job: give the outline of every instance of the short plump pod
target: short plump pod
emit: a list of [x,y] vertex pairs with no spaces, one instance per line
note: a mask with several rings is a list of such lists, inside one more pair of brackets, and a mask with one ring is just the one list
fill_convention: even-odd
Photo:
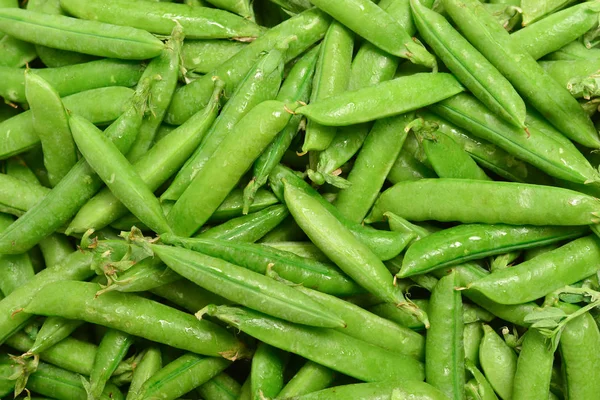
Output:
[[287,398],[304,395],[325,389],[331,385],[337,375],[335,371],[311,361],[306,361],[302,367],[298,371],[287,383],[283,388],[278,395],[279,398]]
[[402,269],[397,276],[404,277],[425,273],[435,269],[459,264],[472,260],[479,259],[520,249],[535,247],[578,237],[587,232],[587,227],[551,227],[470,224],[465,224],[434,233],[416,242],[409,247],[403,260]]
[[141,386],[151,377],[162,368],[162,361],[161,352],[159,348],[155,346],[151,346],[144,350],[134,370],[131,382],[126,396],[126,400],[134,400],[139,394]]
[[[590,313],[586,313],[575,318],[566,325],[560,337],[559,347],[562,363],[562,370],[564,378],[564,387],[566,399],[586,399],[596,397],[600,390],[600,355],[597,350],[600,346],[600,333],[598,327]],[[558,306],[564,311],[569,314],[576,312],[579,308],[574,305],[559,302]]]
[[151,247],[158,257],[177,273],[202,287],[227,299],[273,316],[297,323],[327,328],[342,327],[346,324],[341,318],[304,294],[300,293],[284,283],[279,282],[266,276],[213,257],[182,248],[156,245]]
[[45,46],[104,57],[124,59],[136,59],[141,60],[155,57],[160,54],[163,45],[161,41],[146,31],[133,28],[77,19],[58,15],[50,15],[18,9],[0,9],[0,30],[18,39]]
[[[322,38],[327,30],[331,20],[327,15],[318,9],[312,8],[293,17],[270,29],[220,66],[204,76],[180,88],[174,95],[166,117],[166,122],[179,125],[205,106],[209,100],[213,85],[211,76],[218,76],[226,82],[226,94],[228,98],[264,51],[268,51],[283,43],[290,42],[286,55],[286,61],[290,61]],[[295,37],[297,40],[289,40]]]
[[[245,348],[239,341],[221,327],[207,321],[198,321],[191,315],[148,299],[129,294],[112,292],[96,297],[96,293],[100,288],[99,284],[72,281],[53,282],[45,286],[34,295],[31,302],[25,307],[25,312],[38,315],[54,315],[72,319],[77,319],[121,330],[129,334],[199,354],[232,358],[245,354]],[[156,326],[156,320],[169,321],[159,327]]]
[[518,358],[516,371],[514,380],[512,396],[512,400],[527,400],[544,399],[549,396],[550,384],[554,359],[554,352],[547,339],[538,331],[532,328],[525,333],[521,347],[521,351]]
[[444,17],[424,6],[417,0],[410,0],[411,8],[419,33],[457,78],[462,83],[481,101],[492,111],[505,120],[519,127],[524,128],[526,111],[524,102],[506,78],[456,30],[452,26]]
[[116,25],[127,26],[145,30],[156,34],[169,35],[178,22],[183,28],[187,38],[194,39],[212,39],[227,38],[244,40],[257,37],[261,32],[261,28],[253,22],[225,11],[206,7],[191,7],[184,5],[162,2],[151,2],[140,0],[131,1],[125,0],[61,0],[61,7],[73,16],[84,19],[98,21]]
[[600,240],[594,234],[573,241],[565,245],[510,268],[498,271],[469,285],[469,289],[480,293],[499,304],[517,304],[524,303],[538,299],[560,288],[577,282],[595,273],[600,267]]
[[418,73],[413,75],[398,78],[365,88],[347,92],[321,100],[299,108],[297,112],[323,125],[332,126],[346,126],[375,120],[404,113],[430,105],[464,91],[463,87],[452,75],[445,73]]
[[362,292],[364,290],[335,267],[331,265],[310,258],[302,257],[290,252],[261,244],[242,243],[215,239],[204,239],[200,238],[188,239],[176,237],[172,235],[161,235],[161,241],[167,244],[183,247],[214,257],[220,258],[231,263],[244,267],[261,274],[265,274],[269,268],[283,278],[306,287],[337,296],[350,295]]
[[434,387],[426,383],[413,380],[393,380],[373,383],[363,383],[337,386],[330,388],[299,396],[285,397],[281,397],[281,399],[298,400],[343,400],[347,399],[360,400],[385,400],[408,399],[433,400],[444,400],[449,399],[445,394]]
[[252,336],[270,345],[295,354],[355,378],[369,382],[375,382],[394,379],[405,380],[424,380],[424,375],[423,365],[413,357],[393,353],[373,345],[343,334],[334,330],[309,327],[294,324],[281,320],[244,308],[221,306],[209,306],[201,311],[215,317]]
[[277,396],[283,387],[284,383],[284,373],[289,357],[288,353],[264,343],[259,343],[257,348],[253,356],[250,374],[251,390],[252,399],[257,400],[264,398],[273,398]]
[[126,355],[130,347],[134,343],[134,338],[129,334],[113,329],[108,329],[102,338],[98,347],[98,351],[94,361],[93,367],[90,373],[88,392],[90,397],[96,398],[100,397],[108,381]]
[[599,222],[600,200],[574,191],[553,187],[507,182],[483,181],[452,179],[423,179],[418,181],[398,183],[383,193],[376,202],[366,222],[382,221],[384,212],[392,212],[411,221],[459,221],[465,223],[476,222],[490,224],[501,223],[515,225],[587,225]]
[[495,391],[502,400],[511,400],[513,387],[514,377],[517,365],[517,356],[513,349],[509,347],[499,335],[488,325],[484,325],[484,334],[480,346],[480,362],[485,376]]

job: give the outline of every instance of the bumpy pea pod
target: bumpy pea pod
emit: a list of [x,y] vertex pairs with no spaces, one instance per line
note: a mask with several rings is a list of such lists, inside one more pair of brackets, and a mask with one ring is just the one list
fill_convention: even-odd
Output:
[[477,0],[444,0],[443,5],[463,34],[512,84],[518,92],[558,129],[569,138],[588,147],[596,148],[600,147],[600,139],[590,119],[581,108],[576,100],[572,98],[568,91],[550,79],[529,53],[512,40],[510,36],[485,10]]
[[[78,319],[120,330],[133,335],[181,349],[207,355],[232,357],[245,355],[245,348],[240,342],[222,328],[207,321],[195,321],[193,316],[151,300],[130,294],[110,292],[96,298],[96,292],[101,288],[98,284],[82,282],[65,281],[50,283],[39,290],[24,310],[39,315],[56,315],[71,319]],[[171,322],[157,331],[154,325],[155,320],[167,320]],[[119,315],[115,319],[114,309],[120,309]]]
[[126,396],[126,400],[133,400],[139,396],[139,392],[143,384],[162,368],[162,363],[161,352],[159,348],[155,346],[146,348],[139,362],[134,369],[132,379]]
[[226,82],[226,97],[230,97],[231,94],[251,69],[263,52],[271,50],[282,43],[290,43],[286,55],[286,62],[293,59],[322,38],[330,24],[330,18],[319,10],[312,8],[282,23],[268,31],[217,68],[203,77],[194,81],[178,90],[174,95],[166,117],[166,122],[173,124],[181,124],[196,112],[204,107],[208,101],[212,88],[212,76],[218,76]]
[[[255,162],[253,168],[253,177],[244,190],[244,212],[247,213],[252,203],[254,203],[256,191],[266,183],[271,172],[282,159],[286,150],[290,147],[292,141],[299,130],[302,119],[301,115],[294,115],[286,127],[277,136],[274,140]],[[284,102],[293,102],[297,101],[308,102],[312,86],[315,69],[319,54],[319,47],[315,47],[304,55],[291,69],[278,94],[277,99]]]
[[187,188],[198,173],[203,170],[208,162],[225,138],[231,135],[237,123],[255,107],[262,102],[274,99],[281,84],[284,70],[284,61],[285,51],[276,47],[259,59],[242,80],[231,97],[227,102],[218,118],[207,133],[204,139],[178,173],[173,181],[161,196],[161,200],[177,200]]
[[[243,175],[279,132],[284,129],[292,115],[295,105],[289,107],[284,103],[277,101],[265,101],[254,108],[236,124],[234,128],[221,143],[202,169],[195,177],[180,198],[176,202],[168,216],[168,221],[176,234],[190,236],[203,225],[235,186]],[[228,169],[227,175],[222,173],[223,163],[227,163]],[[197,202],[198,195],[202,195],[203,201]]]
[[61,0],[61,6],[70,14],[79,18],[123,26],[127,26],[148,31],[156,34],[169,35],[176,25],[181,25],[187,37],[194,39],[212,39],[229,38],[243,40],[250,40],[258,36],[261,32],[261,28],[253,22],[222,10],[205,7],[191,7],[184,5],[161,2],[132,2],[125,0]]
[[[0,291],[6,297],[16,289],[24,285],[33,278],[35,274],[31,259],[28,253],[24,253],[22,254],[0,255],[0,262],[3,266],[0,272]],[[13,221],[13,217],[6,214],[0,214],[0,231],[5,230]]]
[[[365,222],[370,223],[383,220],[383,213],[388,211],[412,221],[436,220],[441,221],[460,221],[464,223],[477,222],[490,224],[499,223],[518,225],[559,225],[568,226],[593,224],[597,222],[600,209],[600,201],[590,196],[566,189],[508,182],[481,181],[441,178],[398,183],[385,191],[380,196]],[[444,202],[439,202],[439,193],[444,193]],[[527,198],[527,204],[522,201]],[[484,208],[479,206],[486,203]]]
[[567,6],[574,2],[573,0],[551,0],[540,3],[534,0],[521,0],[521,7],[523,10],[523,26],[528,26],[528,25],[546,17]]
[[117,147],[92,124],[83,118],[73,115],[69,121],[74,140],[90,166],[107,185],[115,196],[144,223],[155,231],[161,233],[171,231],[158,200]]
[[241,390],[241,385],[234,379],[224,372],[223,372],[201,385],[198,389],[198,393],[206,400],[238,400]]
[[582,97],[588,100],[593,97],[600,95],[600,82],[598,82],[598,73],[600,70],[600,60],[560,60],[558,61],[540,61],[539,63],[549,75],[563,86],[567,88],[574,97]]
[[304,395],[325,389],[332,384],[336,376],[335,372],[328,368],[311,361],[306,361],[302,367],[298,371],[283,388],[278,395],[279,398],[287,398]]
[[424,238],[410,246],[405,255],[398,277],[402,278],[428,272],[436,269],[459,264],[469,261],[520,249],[524,249],[575,238],[587,232],[587,227],[544,227],[526,226],[518,227],[507,225],[464,224],[434,233]]
[[275,398],[284,386],[284,370],[290,354],[264,343],[259,343],[258,347],[252,358],[252,364],[250,373],[251,387],[251,395],[253,400],[260,400],[264,398]]
[[600,12],[599,3],[595,1],[590,1],[571,7],[559,12],[554,13],[546,18],[515,32],[511,36],[512,40],[514,41],[531,55],[535,60],[539,59],[546,55],[558,50],[579,38],[585,33],[596,26],[598,22],[598,13]]
[[28,349],[27,353],[38,354],[43,352],[69,336],[76,329],[84,323],[83,321],[70,320],[59,317],[48,317],[43,324],[36,336],[33,345]]
[[258,273],[265,274],[269,268],[283,278],[297,284],[334,295],[352,295],[364,290],[333,266],[322,262],[286,251],[260,244],[261,245],[211,239],[187,239],[175,237],[171,235],[161,235],[161,241],[168,244],[183,247],[242,266]]
[[531,260],[520,264],[512,268],[497,271],[489,276],[473,282],[469,288],[482,294],[492,300],[501,304],[520,304],[540,298],[562,287],[579,281],[595,273],[600,267],[598,260],[600,256],[600,241],[594,234],[573,241],[557,249],[538,256]]
[[[216,81],[212,99],[207,107],[192,117],[153,147],[137,161],[132,166],[150,190],[154,191],[182,166],[185,161],[197,147],[216,118],[220,107],[219,103],[223,88],[222,81]],[[66,232],[82,233],[90,229],[99,230],[127,213],[127,207],[116,198],[109,188],[105,188],[82,207],[67,227]],[[149,121],[142,124],[147,126]]]
[[221,306],[207,306],[200,314],[204,313],[213,316],[254,337],[274,347],[297,354],[305,358],[358,379],[369,382],[397,379],[406,380],[422,380],[424,376],[423,365],[412,357],[389,352],[371,344],[359,340],[330,329],[317,329],[291,323],[270,317],[264,314],[244,308]]
[[535,329],[530,329],[525,333],[518,360],[514,380],[512,396],[513,400],[529,400],[547,398],[549,394],[554,354],[546,338]]
[[224,40],[186,40],[183,45],[181,57],[182,57],[182,65],[186,72],[200,73],[204,74],[209,73],[243,49],[247,44],[240,42]]
[[419,33],[457,78],[462,83],[483,103],[493,112],[518,127],[524,128],[526,111],[524,102],[506,78],[480,53],[459,33],[450,24],[444,17],[420,4],[419,0],[411,0],[411,7]]
[[57,15],[49,15],[18,9],[0,9],[0,30],[18,39],[41,45],[72,51],[104,57],[124,59],[148,59],[158,56],[163,47],[163,43],[158,39],[146,31],[128,27],[112,25],[94,21],[88,21]]
[[336,386],[328,389],[321,390],[317,392],[289,398],[295,400],[340,400],[352,398],[361,399],[372,399],[391,400],[412,399],[444,400],[448,397],[436,388],[426,383],[413,380],[389,380],[375,383],[362,383]]
[[490,326],[484,324],[484,335],[480,345],[480,362],[485,376],[498,395],[504,400],[510,400],[512,397],[513,384],[517,363],[517,355]]
[[[311,103],[325,99],[343,92],[347,89],[350,77],[350,73],[354,44],[354,35],[348,28],[335,20],[330,26],[320,46],[319,54],[310,101]],[[302,150],[305,153],[309,151],[321,151],[327,148],[336,134],[336,127],[321,125],[309,119],[306,128],[306,132]]]
[[457,399],[464,399],[465,366],[464,368],[465,353],[463,339],[463,315],[461,293],[455,290],[457,282],[456,273],[454,272],[439,280],[432,293],[430,301],[429,313],[431,326],[426,335],[426,382],[440,390],[450,398]]
[[171,269],[200,286],[229,300],[286,320],[312,326],[329,327],[339,327],[345,325],[344,321],[338,316],[307,296],[282,283],[260,274],[221,260],[185,249],[167,246],[153,245],[152,249]]

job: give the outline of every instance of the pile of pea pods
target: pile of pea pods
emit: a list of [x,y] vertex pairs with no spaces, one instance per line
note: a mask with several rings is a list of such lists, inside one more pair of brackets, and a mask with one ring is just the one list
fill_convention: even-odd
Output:
[[600,29],[600,0],[162,0],[0,0],[0,241],[0,398],[76,400],[175,400],[600,400]]

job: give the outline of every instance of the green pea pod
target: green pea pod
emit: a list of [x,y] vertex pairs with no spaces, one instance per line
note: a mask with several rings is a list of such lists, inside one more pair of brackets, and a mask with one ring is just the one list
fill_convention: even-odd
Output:
[[[405,77],[398,78],[369,87],[336,95],[299,108],[297,112],[316,122],[328,126],[346,126],[405,113],[437,102],[462,92],[464,88],[452,75],[444,73],[420,73]],[[352,103],[352,107],[347,106]]]
[[[579,281],[596,272],[600,266],[597,261],[600,254],[600,241],[594,234],[573,241],[553,251],[540,255],[535,258],[508,269],[497,271],[489,276],[473,282],[469,288],[482,294],[492,300],[501,304],[519,304],[534,300],[565,286]],[[509,286],[505,286],[507,282],[511,282]]]
[[491,260],[490,267],[490,271],[492,272],[503,269],[509,268],[513,262],[519,258],[521,254],[521,251],[512,251],[495,257]]
[[[306,240],[306,236],[299,226],[295,222],[292,216],[290,215],[281,223],[262,238],[258,242],[266,244],[281,242],[295,242],[299,241]],[[321,251],[317,249],[318,253]]]
[[534,0],[521,0],[521,7],[523,10],[523,26],[526,26],[556,12],[557,11],[569,5],[575,1],[571,0],[552,0],[541,3],[537,2]]
[[325,389],[331,385],[335,379],[336,373],[328,368],[311,361],[306,361],[302,367],[298,371],[283,388],[278,395],[279,398],[289,398],[308,394]]
[[440,391],[428,384],[414,380],[389,380],[375,383],[362,383],[336,386],[334,387],[303,395],[289,398],[296,400],[339,400],[351,398],[356,399],[365,399],[398,400],[410,398],[436,400],[444,400],[448,398]]
[[191,313],[195,312],[209,304],[228,304],[227,300],[198,286],[191,282],[185,279],[180,280],[151,289],[152,293],[167,300]]
[[562,241],[579,237],[587,231],[587,227],[548,227],[497,225],[464,224],[434,233],[410,246],[405,255],[401,270],[398,276],[402,278],[428,272],[438,268],[442,268],[515,250],[539,246]]
[[247,0],[212,0],[207,1],[220,9],[230,11],[239,15],[251,21],[254,21],[254,14],[253,5],[251,1]]
[[174,271],[202,287],[239,304],[243,304],[271,315],[290,321],[313,326],[330,327],[345,326],[342,319],[305,295],[284,284],[265,276],[216,258],[197,253],[186,249],[157,245],[152,248],[160,258]]
[[566,87],[574,97],[582,97],[588,100],[593,97],[597,97],[600,93],[599,85],[597,81],[598,73],[600,69],[600,62],[597,60],[561,60],[557,61],[540,61],[539,63],[549,75],[564,87]]
[[[329,28],[321,44],[310,101],[311,103],[325,99],[343,92],[347,89],[350,77],[350,73],[354,44],[354,34],[347,28],[338,22],[333,22]],[[302,152],[326,150],[336,134],[336,128],[329,126],[323,126],[309,119],[306,128],[306,134],[302,149]]]
[[[518,225],[563,225],[568,226],[593,224],[599,220],[597,214],[600,210],[600,203],[595,198],[566,189],[508,182],[480,181],[440,178],[398,183],[381,194],[365,222],[369,223],[383,220],[383,212],[392,212],[411,221],[435,220],[440,221],[460,221],[464,223],[476,222],[490,224],[500,223]],[[445,193],[444,202],[439,202],[439,197],[435,193]],[[481,204],[487,205],[482,209]]]
[[514,377],[517,365],[517,355],[491,327],[484,325],[484,335],[480,347],[480,362],[485,376],[498,395],[504,400],[511,400],[512,394]]
[[514,400],[540,399],[549,397],[550,385],[554,355],[545,337],[535,329],[530,329],[525,333],[517,363],[512,396]]
[[[265,101],[252,109],[248,114],[241,119],[223,141],[175,204],[168,216],[169,223],[176,234],[190,236],[203,225],[235,186],[243,175],[279,132],[284,129],[292,115],[295,105],[290,108],[284,103],[276,101]],[[227,174],[223,174],[222,170],[224,161],[228,167]],[[205,199],[201,202],[197,201],[199,193]]]
[[90,166],[107,185],[115,196],[144,223],[156,232],[163,233],[171,230],[162,211],[159,202],[125,157],[113,143],[88,121],[73,114],[69,121],[74,140]]
[[138,397],[141,388],[143,384],[162,368],[161,352],[159,348],[154,346],[152,347],[148,347],[144,352],[134,370],[132,379],[126,396],[126,400],[132,400]]
[[[401,326],[417,331],[422,331],[426,330],[425,324],[417,318],[414,314],[404,309],[396,307],[393,303],[380,303],[380,300],[376,300],[378,304],[372,305],[367,308],[369,312],[391,321]],[[420,299],[414,299],[411,301],[423,310],[427,310],[428,302]]]
[[364,381],[371,382],[396,379],[403,380],[420,380],[424,379],[423,364],[411,357],[393,353],[330,329],[317,329],[294,324],[267,316],[258,312],[243,308],[220,306],[208,306],[202,311],[208,315],[213,316],[254,337],[274,347],[297,354],[307,359],[342,373]]
[[[122,114],[131,100],[133,91],[124,87],[107,87],[78,93],[61,99],[68,110],[80,114],[94,123],[100,124],[112,122]],[[0,158],[4,159],[13,155],[21,153],[34,147],[40,143],[40,139],[36,134],[33,127],[33,120],[31,111],[25,111],[0,123]],[[16,131],[20,132],[19,136],[10,134]]]
[[187,248],[244,267],[261,274],[265,274],[269,268],[283,278],[290,281],[322,292],[340,296],[353,294],[363,291],[359,286],[331,265],[286,251],[260,244],[261,245],[211,239],[186,239],[174,237],[170,235],[161,235],[161,241],[168,244]]
[[511,35],[512,40],[524,49],[536,60],[541,58],[546,55],[558,50],[579,38],[585,33],[596,26],[598,22],[598,14],[600,10],[598,3],[593,1],[589,1],[552,14],[545,18],[524,28],[517,31]]
[[166,122],[173,124],[181,124],[197,111],[205,107],[212,90],[212,76],[218,76],[226,82],[226,97],[230,97],[230,95],[251,69],[263,52],[271,50],[282,43],[290,44],[285,56],[285,62],[293,59],[322,38],[330,22],[330,18],[320,11],[313,8],[294,17],[269,30],[234,56],[205,76],[179,89],[174,95],[166,117]]
[[[223,88],[222,82],[217,81],[211,102],[208,107],[199,112],[153,147],[137,161],[132,166],[150,190],[154,191],[172,175],[178,170],[199,144],[207,131],[214,121],[220,108],[219,102]],[[105,188],[82,207],[66,229],[67,233],[75,232],[82,233],[90,229],[99,230],[127,213],[127,207],[117,199],[110,189]]]
[[464,327],[463,336],[464,347],[465,355],[465,362],[469,361],[475,365],[475,366],[479,365],[479,348],[481,340],[483,336],[483,330],[481,322],[474,322],[470,323],[465,323]]
[[206,400],[238,400],[241,390],[241,385],[234,379],[224,372],[221,373],[202,385],[198,389],[198,393]]
[[224,40],[186,40],[182,49],[182,66],[189,72],[195,72],[204,74],[209,73],[235,55],[247,46],[247,44],[240,42]]
[[[29,62],[33,61],[37,56],[36,50],[34,45],[28,42],[17,39],[11,36],[5,35],[0,38],[0,51],[3,56],[0,62],[0,66],[15,68],[20,68],[24,66]],[[1,36],[4,33],[0,33]]]
[[507,4],[499,4],[485,3],[484,7],[496,20],[506,31],[510,32],[516,27],[520,25],[522,18],[522,11],[519,7]]
[[546,56],[544,60],[597,60],[600,56],[600,49],[593,48],[589,49],[583,44],[581,40],[575,40],[560,49]]
[[387,177],[387,180],[394,184],[400,182],[417,180],[429,178],[435,178],[436,176],[435,172],[429,167],[425,165],[414,157],[409,151],[405,150],[400,152],[398,157]]
[[[29,255],[25,253],[24,254],[0,255],[0,261],[4,267],[0,272],[0,292],[5,296],[7,296],[15,290],[25,284],[32,279],[35,274],[31,259]],[[11,216],[4,214],[0,214],[0,231],[4,230],[13,223],[13,219]]]
[[284,205],[275,205],[254,213],[232,219],[222,224],[206,230],[195,236],[204,239],[218,239],[231,241],[252,243],[258,240],[280,223],[290,214]]
[[[124,332],[184,350],[206,355],[232,357],[245,354],[244,346],[225,330],[207,321],[197,321],[190,315],[154,301],[130,294],[113,292],[96,297],[96,293],[101,287],[97,284],[84,282],[65,281],[50,283],[42,288],[34,295],[32,300],[25,308],[25,312],[41,315],[53,315],[82,320],[120,330]],[[169,324],[155,330],[154,320],[169,320]],[[116,319],[113,311],[117,308],[121,311]]]
[[472,383],[474,384],[472,388],[474,396],[474,400],[499,400],[495,393],[491,385],[483,374],[471,360],[465,360],[465,364],[467,369],[474,378],[465,386],[467,397],[468,399],[469,393],[469,384]]
[[285,51],[275,48],[258,60],[238,86],[230,99],[226,104],[218,118],[207,133],[205,138],[182,168],[177,174],[173,182],[161,196],[161,200],[178,200],[199,172],[203,170],[210,159],[223,141],[231,135],[236,125],[255,107],[263,101],[273,100],[277,95],[283,76]]
[[271,2],[280,6],[284,10],[294,13],[298,13],[303,11],[312,7],[312,5],[309,0],[270,0]]
[[100,56],[124,59],[146,59],[156,57],[163,48],[162,42],[146,31],[128,27],[121,27],[94,21],[88,21],[57,15],[49,15],[18,9],[7,9],[0,9],[0,29],[15,38],[33,43],[71,51]]
[[83,321],[70,320],[59,317],[48,317],[43,324],[36,336],[33,345],[28,349],[28,353],[37,354],[43,352],[69,336],[79,327],[83,325]]
[[[240,189],[233,189],[227,197],[211,217],[209,220],[210,222],[219,221],[225,221],[243,215],[244,199],[243,191]],[[252,206],[251,204],[247,212],[255,212],[276,204],[280,201],[269,190],[260,189],[256,192]]]
[[284,368],[290,354],[263,343],[259,343],[258,347],[252,359],[252,364],[250,374],[252,400],[260,400],[264,398],[273,398],[280,392],[283,387],[284,381]]
[[551,80],[525,49],[512,41],[510,36],[481,5],[478,0],[444,0],[443,5],[463,34],[513,85],[522,96],[539,111],[557,128],[566,136],[575,141],[589,147],[596,148],[600,147],[600,139],[590,119],[567,91]]

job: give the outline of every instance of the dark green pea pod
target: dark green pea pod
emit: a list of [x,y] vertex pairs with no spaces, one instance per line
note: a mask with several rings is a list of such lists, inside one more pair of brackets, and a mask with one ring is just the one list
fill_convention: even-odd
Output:
[[572,0],[550,0],[543,3],[540,3],[534,0],[521,0],[521,7],[523,10],[523,26],[527,26],[554,13],[559,10],[568,6],[575,2]]
[[600,83],[598,80],[598,73],[600,70],[600,60],[563,60],[559,61],[540,61],[539,63],[549,75],[564,87],[566,87],[574,97],[582,97],[587,100],[593,97],[600,95]]
[[188,72],[193,72],[206,74],[211,72],[247,46],[247,44],[240,42],[225,40],[186,40],[183,45],[182,52],[182,66]]
[[434,233],[422,239],[410,246],[405,255],[399,277],[403,278],[409,276],[425,273],[436,269],[461,264],[465,262],[520,249],[525,249],[576,238],[582,235],[587,231],[587,227],[548,227],[497,225],[465,224]]
[[544,399],[549,396],[551,376],[554,359],[554,354],[547,339],[535,329],[530,329],[524,334],[520,353],[518,358],[512,393],[512,399],[517,400],[525,400]]
[[462,83],[483,103],[494,113],[517,127],[524,128],[526,111],[524,102],[506,78],[456,30],[452,26],[444,17],[420,4],[419,0],[411,0],[411,7],[419,33],[456,77]]
[[336,373],[330,369],[326,367],[310,361],[306,361],[305,363],[283,388],[278,395],[279,398],[292,398],[295,396],[301,396],[325,389],[331,385],[336,377]]
[[600,256],[600,240],[594,234],[573,241],[557,249],[538,256],[531,260],[520,264],[512,268],[497,271],[490,275],[468,285],[469,289],[480,293],[492,300],[501,304],[519,304],[538,299],[556,290],[579,281],[595,273],[600,267],[598,260]]
[[283,205],[273,205],[262,210],[243,216],[235,218],[197,234],[195,237],[203,239],[216,239],[240,242],[254,243],[282,222],[289,214],[288,209]]
[[243,304],[281,318],[292,321],[313,326],[332,327],[345,326],[342,319],[305,295],[284,284],[265,276],[219,259],[204,255],[187,249],[165,246],[153,245],[152,250],[174,271],[202,287],[239,304]]
[[280,6],[284,10],[286,10],[292,13],[298,13],[306,10],[312,7],[312,5],[309,0],[270,0],[271,2]]
[[360,380],[371,382],[387,380],[423,380],[424,376],[423,364],[411,357],[389,352],[376,346],[351,337],[331,329],[317,329],[283,321],[249,309],[243,308],[220,306],[208,306],[199,313],[215,317],[225,322],[259,340],[277,348],[297,354],[307,359]]
[[434,387],[426,383],[413,380],[392,380],[373,383],[362,383],[337,386],[312,393],[288,398],[292,400],[329,400],[358,399],[365,399],[396,400],[416,398],[414,399],[443,400],[448,399],[445,395]]
[[227,375],[224,371],[207,382],[198,387],[198,393],[206,400],[238,400],[241,390],[241,385],[233,378]]
[[289,357],[288,353],[263,343],[259,343],[258,347],[253,356],[250,374],[251,386],[251,394],[253,400],[260,400],[264,398],[273,398],[279,394],[284,384],[284,370]]
[[43,352],[69,336],[79,327],[85,323],[82,321],[70,320],[59,317],[47,317],[35,338],[33,345],[29,348],[28,353],[34,354],[38,354]]
[[338,296],[358,294],[364,290],[342,273],[335,267],[316,260],[299,256],[288,251],[269,246],[214,239],[187,239],[174,237],[170,235],[163,235],[160,240],[166,244],[184,247],[214,257],[220,258],[228,262],[244,267],[261,274],[266,274],[269,268],[283,278],[294,283],[326,293]]
[[504,400],[511,399],[513,387],[514,378],[517,365],[517,356],[512,348],[510,348],[498,334],[489,325],[484,325],[484,334],[480,346],[480,361],[484,374],[496,393]]
[[512,5],[508,4],[499,4],[485,3],[484,7],[498,22],[506,30],[510,32],[516,27],[520,25],[522,18],[522,10],[517,6]]
[[151,289],[151,293],[169,301],[187,311],[193,313],[209,304],[228,304],[229,302],[220,296],[208,291],[185,279],[178,279],[180,280]]

